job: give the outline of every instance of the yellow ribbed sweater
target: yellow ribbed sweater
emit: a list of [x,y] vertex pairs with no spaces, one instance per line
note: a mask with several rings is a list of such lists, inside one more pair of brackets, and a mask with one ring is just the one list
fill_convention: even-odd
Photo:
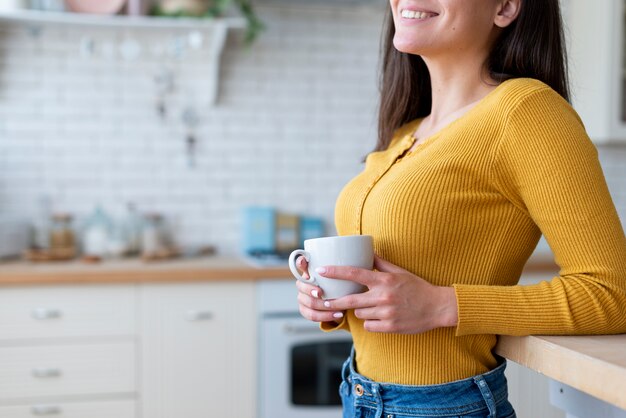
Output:
[[[415,120],[397,130],[387,150],[368,154],[364,171],[347,184],[337,200],[335,218],[339,235],[368,234],[374,237],[376,254],[435,285],[455,287],[459,316],[458,326],[412,335],[365,332],[362,323],[350,310],[338,327],[322,324],[324,330],[345,329],[352,333],[358,371],[375,381],[417,385],[449,382],[486,372],[497,365],[492,351],[498,335],[626,333],[626,239],[598,160],[598,154],[575,111],[554,90],[534,79],[512,79],[501,84],[464,115],[406,153],[414,142],[413,133],[421,120]],[[561,270],[551,281],[529,286],[517,285],[525,264],[543,232]]]

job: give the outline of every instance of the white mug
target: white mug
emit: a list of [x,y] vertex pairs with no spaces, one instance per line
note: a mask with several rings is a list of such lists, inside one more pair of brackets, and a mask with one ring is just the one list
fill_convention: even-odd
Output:
[[[324,266],[352,266],[372,270],[374,261],[373,238],[368,235],[353,235],[349,236],[337,236],[304,240],[304,250],[296,250],[291,253],[289,259],[289,266],[295,278],[306,283],[318,286],[323,290],[323,299],[333,299],[348,295],[365,291],[367,287],[352,281],[330,278],[321,276],[315,272],[316,268]],[[303,278],[296,266],[296,259],[302,255],[308,263],[309,279]]]

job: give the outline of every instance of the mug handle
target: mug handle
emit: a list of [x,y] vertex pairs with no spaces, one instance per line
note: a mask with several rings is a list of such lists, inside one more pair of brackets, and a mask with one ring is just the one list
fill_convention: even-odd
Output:
[[314,277],[310,275],[310,277],[308,280],[301,275],[296,266],[296,261],[298,257],[303,256],[307,262],[310,262],[310,253],[304,250],[295,250],[290,254],[288,263],[290,269],[292,273],[296,279],[308,284],[317,285]]

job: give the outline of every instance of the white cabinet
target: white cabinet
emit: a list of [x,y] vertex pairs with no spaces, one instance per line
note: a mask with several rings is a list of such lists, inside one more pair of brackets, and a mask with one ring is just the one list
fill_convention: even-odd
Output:
[[134,418],[136,413],[135,400],[110,400],[108,401],[74,402],[55,402],[33,403],[32,405],[0,406],[0,417],[5,418],[31,418],[41,416],[50,416],[54,418]]
[[136,334],[135,314],[136,296],[134,286],[99,285],[69,286],[54,285],[50,286],[24,287],[0,287],[0,340],[5,341],[14,340],[21,341],[34,338],[53,338],[123,336],[132,336]]
[[591,138],[597,143],[626,141],[626,109],[624,79],[624,49],[626,45],[624,41],[624,0],[612,0],[593,2],[592,7],[590,2],[577,0],[564,1],[564,17],[570,69],[573,105],[581,117]]
[[141,286],[141,376],[142,398],[141,405],[143,418],[169,418],[174,417],[197,418],[215,417],[226,418],[253,418],[256,414],[256,355],[257,349],[255,288],[253,282],[230,282],[226,283],[147,284]]
[[54,344],[31,346],[0,347],[0,402],[20,400],[35,397],[96,395],[122,393],[133,393],[135,389],[135,342],[123,341],[121,342],[95,343]]
[[505,373],[508,381],[509,399],[516,412],[517,418],[565,418],[564,412],[550,403],[549,388],[549,379],[545,376],[538,373],[526,367],[508,360]]
[[151,284],[18,286],[0,287],[0,418],[18,418],[47,415],[63,418],[201,418],[252,418],[256,417],[257,331],[255,286],[253,281]]
[[33,287],[12,286],[0,287],[0,418],[13,418],[50,415],[61,418],[97,418],[107,416],[135,418],[135,399],[137,391],[136,332],[136,289],[134,285],[59,285]]

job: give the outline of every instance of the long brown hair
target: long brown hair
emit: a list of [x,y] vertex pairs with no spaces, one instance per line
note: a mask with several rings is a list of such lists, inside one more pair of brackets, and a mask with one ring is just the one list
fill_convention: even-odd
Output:
[[[516,20],[502,30],[494,44],[486,63],[490,76],[498,82],[513,78],[526,77],[537,79],[547,84],[569,102],[569,94],[566,53],[559,0],[522,0],[519,14]],[[385,19],[381,45],[380,92],[377,151],[386,149],[391,141],[394,131],[404,124],[417,118],[426,116],[430,113],[432,100],[430,76],[425,63],[420,56],[399,52],[393,45],[395,30],[391,9]]]

